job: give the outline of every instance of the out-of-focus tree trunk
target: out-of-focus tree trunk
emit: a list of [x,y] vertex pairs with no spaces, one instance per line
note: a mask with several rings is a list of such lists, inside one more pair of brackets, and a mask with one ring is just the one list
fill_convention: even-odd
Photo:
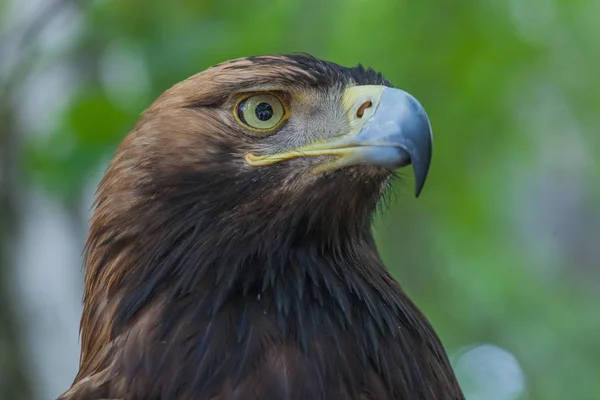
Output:
[[23,349],[24,341],[24,336],[20,331],[20,322],[15,313],[18,308],[18,299],[13,295],[15,291],[11,284],[13,280],[12,261],[17,225],[17,214],[16,209],[18,202],[17,178],[15,161],[18,148],[17,138],[8,101],[0,99],[0,245],[0,399],[23,400],[32,398],[32,389],[29,379],[29,373]]

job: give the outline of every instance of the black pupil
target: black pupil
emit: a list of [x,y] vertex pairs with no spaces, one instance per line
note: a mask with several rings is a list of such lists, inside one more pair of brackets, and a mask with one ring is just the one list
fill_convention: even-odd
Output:
[[257,118],[261,121],[267,121],[272,118],[273,114],[273,110],[272,106],[268,103],[260,103],[256,106],[255,113]]

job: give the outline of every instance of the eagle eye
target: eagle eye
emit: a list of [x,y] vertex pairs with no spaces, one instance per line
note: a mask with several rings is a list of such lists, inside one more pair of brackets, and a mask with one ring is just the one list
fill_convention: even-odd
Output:
[[234,112],[237,121],[242,125],[254,131],[261,132],[269,132],[279,126],[286,116],[286,110],[280,99],[274,95],[267,92],[262,94],[256,94],[243,98],[236,104]]

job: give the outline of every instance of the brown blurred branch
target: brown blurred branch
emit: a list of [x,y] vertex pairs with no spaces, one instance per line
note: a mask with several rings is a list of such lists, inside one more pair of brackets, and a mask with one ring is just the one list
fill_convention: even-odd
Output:
[[11,91],[20,85],[24,78],[27,77],[35,65],[32,61],[39,56],[40,50],[38,43],[38,37],[48,25],[51,22],[69,5],[80,6],[85,0],[59,0],[46,3],[45,7],[40,10],[27,22],[23,25],[14,28],[0,36],[0,45],[4,45],[4,49],[0,46],[0,57],[6,52],[6,47],[9,43],[16,47],[16,59],[12,66],[3,78],[4,82],[0,81],[0,96],[5,97],[9,96]]
[[31,19],[31,20],[20,26],[15,27],[12,31],[0,36],[0,43],[5,42],[9,39],[16,41],[18,50],[23,50],[30,44],[34,42],[49,22],[63,11],[64,7],[70,4],[78,4],[83,1],[77,0],[57,0],[57,1],[45,3],[40,10],[39,9]]
[[15,312],[17,302],[13,294],[11,283],[13,270],[11,261],[14,256],[13,252],[17,227],[17,218],[16,207],[18,203],[17,176],[14,168],[17,149],[15,130],[8,103],[3,101],[0,105],[0,121],[2,121],[2,130],[0,130],[0,399],[24,400],[32,398],[32,390],[23,349],[24,341],[19,321]]
[[[3,77],[0,99],[0,120],[2,124],[0,132],[0,399],[28,400],[33,398],[32,383],[24,351],[25,342],[20,320],[15,312],[18,308],[18,297],[12,289],[14,251],[19,223],[19,212],[18,208],[20,192],[18,165],[20,147],[18,131],[14,118],[14,97],[24,79],[29,75],[36,64],[34,60],[38,57],[41,51],[38,38],[46,26],[70,4],[79,5],[80,0],[60,0],[53,2],[49,2],[23,26],[18,26],[2,36],[0,43],[10,44],[16,48],[16,59],[9,70]],[[6,48],[0,50],[0,54],[6,56]]]

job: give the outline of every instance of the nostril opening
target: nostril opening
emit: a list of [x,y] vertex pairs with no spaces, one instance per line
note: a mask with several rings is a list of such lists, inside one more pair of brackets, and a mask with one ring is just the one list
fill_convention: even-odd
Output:
[[372,102],[369,100],[368,100],[359,107],[356,114],[358,118],[362,118],[366,109],[370,108],[372,106]]

